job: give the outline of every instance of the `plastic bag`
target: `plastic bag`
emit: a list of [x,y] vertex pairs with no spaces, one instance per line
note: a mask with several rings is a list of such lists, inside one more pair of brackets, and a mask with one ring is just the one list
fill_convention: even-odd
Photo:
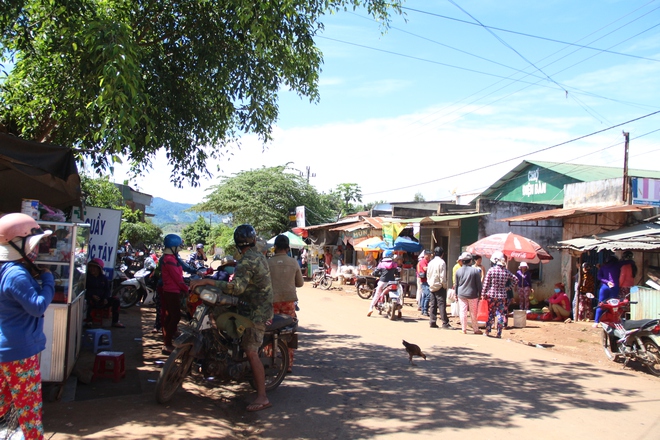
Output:
[[486,323],[488,319],[489,307],[488,301],[483,299],[478,302],[477,313],[477,321],[480,323]]
[[451,303],[450,308],[451,316],[457,317],[455,316],[460,316],[460,307],[458,301],[455,301]]

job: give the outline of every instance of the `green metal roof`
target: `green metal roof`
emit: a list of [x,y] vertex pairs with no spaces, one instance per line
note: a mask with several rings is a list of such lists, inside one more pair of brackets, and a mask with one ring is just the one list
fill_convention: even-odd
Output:
[[[610,167],[590,165],[536,161],[523,161],[530,164],[549,169],[557,173],[562,174],[577,180],[584,182],[592,181],[615,178],[623,176],[623,169],[619,167]],[[628,175],[634,177],[660,178],[660,171],[654,170],[645,170],[629,168]]]
[[[595,181],[622,177],[624,171],[620,168],[577,164],[524,160],[482,193],[479,198],[516,202],[562,205],[564,185],[573,183]],[[628,176],[635,177],[660,178],[660,171],[649,170],[629,169]]]

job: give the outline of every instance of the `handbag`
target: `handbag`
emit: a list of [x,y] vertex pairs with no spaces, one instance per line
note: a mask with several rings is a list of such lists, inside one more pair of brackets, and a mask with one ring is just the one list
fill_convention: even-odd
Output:
[[483,299],[482,299],[478,301],[477,314],[477,321],[484,324],[486,323],[488,319],[489,309],[489,305],[487,300]]

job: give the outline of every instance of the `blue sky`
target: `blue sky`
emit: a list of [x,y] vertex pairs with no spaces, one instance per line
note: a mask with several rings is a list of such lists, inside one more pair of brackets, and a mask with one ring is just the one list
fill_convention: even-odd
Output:
[[[660,1],[570,0],[450,0],[404,2],[405,17],[395,16],[387,33],[363,11],[337,13],[324,17],[325,30],[316,38],[324,56],[320,82],[321,102],[315,105],[283,89],[280,99],[280,117],[274,132],[274,141],[263,147],[253,136],[245,136],[230,159],[208,165],[211,170],[221,167],[218,177],[249,169],[292,162],[291,166],[306,173],[307,166],[316,176],[309,180],[319,191],[328,192],[340,183],[358,183],[366,201],[409,201],[419,192],[428,200],[445,200],[456,194],[481,192],[524,159],[623,167],[623,131],[630,132],[630,168],[660,169],[660,122],[660,106]],[[199,203],[216,179],[202,181],[201,188],[177,189],[163,181],[165,161],[160,155],[151,174],[131,181],[132,185],[147,193],[173,201]],[[118,168],[114,178],[121,182],[125,174]]]

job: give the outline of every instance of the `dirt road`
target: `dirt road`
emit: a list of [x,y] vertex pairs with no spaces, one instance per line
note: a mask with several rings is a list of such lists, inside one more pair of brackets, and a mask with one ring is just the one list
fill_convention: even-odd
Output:
[[[248,384],[214,388],[198,378],[187,382],[169,406],[156,405],[153,395],[153,381],[157,377],[160,343],[145,332],[142,357],[132,364],[140,385],[138,393],[82,401],[46,403],[44,419],[48,438],[149,439],[217,438],[278,439],[442,438],[446,439],[483,438],[495,439],[528,438],[591,438],[616,420],[628,439],[656,438],[660,428],[660,379],[610,363],[593,362],[564,354],[561,350],[536,348],[516,341],[544,334],[545,325],[530,323],[530,330],[510,330],[501,340],[429,327],[412,306],[405,307],[403,320],[392,322],[381,316],[366,317],[368,302],[351,293],[336,290],[322,291],[306,286],[300,290],[300,344],[292,374],[269,396],[274,407],[258,413],[246,413],[243,408],[254,397]],[[419,344],[427,355],[427,360],[415,360],[417,366],[410,366],[401,339]],[[571,346],[590,346],[597,333],[586,324],[572,324],[585,342],[571,342]],[[134,315],[146,332],[153,321],[153,312],[131,309],[122,322]],[[98,390],[113,386],[112,382],[98,382]]]

